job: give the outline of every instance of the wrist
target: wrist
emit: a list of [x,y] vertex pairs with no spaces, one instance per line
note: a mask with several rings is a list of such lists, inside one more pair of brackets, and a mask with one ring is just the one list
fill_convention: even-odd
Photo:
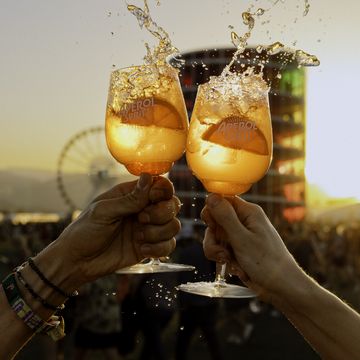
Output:
[[272,299],[272,303],[276,308],[284,313],[295,312],[302,312],[303,309],[307,307],[308,303],[311,298],[314,291],[314,287],[317,286],[314,280],[307,275],[296,263],[295,266],[288,269],[285,273],[286,275],[282,283],[277,292],[273,293]]
[[[39,299],[42,299],[53,306],[57,307],[65,303],[68,297],[56,290],[44,281],[40,277],[27,262],[21,269],[22,281],[17,280],[18,285],[23,297],[33,311],[39,315],[42,319],[47,320],[55,311],[45,307]],[[56,244],[54,243],[32,259],[44,277],[51,283],[66,293],[71,294],[81,285],[77,280],[75,267],[69,264],[66,256],[62,256]],[[36,299],[32,293],[34,293],[40,298]]]
[[[61,247],[56,240],[36,256],[33,259],[38,268],[48,280],[59,288],[64,292],[68,294],[71,294],[79,288],[83,284],[81,272],[77,263],[72,262],[70,254],[63,252]],[[38,281],[42,282],[42,281],[38,276]],[[66,296],[61,297],[66,299]]]

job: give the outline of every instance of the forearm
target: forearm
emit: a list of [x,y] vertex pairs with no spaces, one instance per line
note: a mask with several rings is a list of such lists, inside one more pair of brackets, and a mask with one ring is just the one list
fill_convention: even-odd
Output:
[[[32,337],[34,333],[15,312],[9,304],[3,288],[1,286],[0,295],[0,339],[0,349],[1,359],[11,359],[24,344]],[[50,280],[68,291],[73,291],[74,287],[72,283],[74,279],[70,279],[71,270],[65,268],[62,258],[52,256],[53,249],[45,249],[43,253],[39,254],[35,259],[36,263],[46,276]],[[66,299],[41,281],[37,275],[27,264],[21,272],[27,283],[31,286],[33,290],[49,303],[57,306],[63,303]],[[46,308],[42,305],[40,301],[34,299],[27,289],[23,285],[21,282],[17,281],[21,296],[32,311],[44,320],[48,320],[54,311]]]
[[0,342],[0,353],[3,359],[11,359],[22,346],[32,337],[33,333],[31,329],[19,318],[13,310],[8,303],[6,296],[2,287],[1,286],[0,293],[0,336],[2,340]]
[[290,275],[291,282],[280,296],[275,297],[273,303],[293,324],[302,334],[311,345],[320,355],[323,359],[358,359],[360,352],[360,343],[358,334],[360,334],[360,317],[357,313],[335,296],[320,286],[303,272],[299,269],[293,279]]

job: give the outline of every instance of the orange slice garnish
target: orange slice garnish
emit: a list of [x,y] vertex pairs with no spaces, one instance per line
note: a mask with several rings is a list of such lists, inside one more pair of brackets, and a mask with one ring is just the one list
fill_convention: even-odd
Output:
[[155,98],[141,98],[132,103],[124,105],[124,106],[118,114],[121,117],[122,123],[143,126],[149,126],[153,125],[166,128],[181,130],[185,128],[181,117],[178,111],[173,105],[166,101]]
[[244,150],[261,155],[268,155],[269,151],[266,139],[262,132],[257,127],[255,122],[244,117],[235,116],[231,116],[224,119],[218,123],[213,125],[203,134],[202,139],[208,141],[221,145],[228,148],[239,150]]

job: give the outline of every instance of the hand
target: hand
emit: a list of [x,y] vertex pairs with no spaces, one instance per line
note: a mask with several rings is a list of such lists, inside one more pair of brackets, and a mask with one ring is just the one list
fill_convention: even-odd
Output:
[[239,197],[223,198],[218,195],[210,194],[207,203],[202,212],[202,218],[208,225],[203,245],[206,256],[212,260],[229,263],[231,272],[237,275],[249,287],[265,300],[269,300],[286,286],[286,277],[295,271],[301,271],[294,259],[287,249],[281,238],[269,220],[260,206],[246,202]]
[[175,241],[174,237],[180,229],[180,222],[175,217],[180,208],[180,202],[174,195],[173,185],[166,178],[160,177],[153,181],[150,175],[143,174],[138,181],[120,184],[95,199],[81,214],[78,219],[66,228],[57,241],[52,244],[47,251],[57,248],[54,254],[61,253],[67,266],[76,269],[77,283],[84,283],[113,272],[118,269],[135,264],[147,257],[157,257],[166,256],[175,249]]

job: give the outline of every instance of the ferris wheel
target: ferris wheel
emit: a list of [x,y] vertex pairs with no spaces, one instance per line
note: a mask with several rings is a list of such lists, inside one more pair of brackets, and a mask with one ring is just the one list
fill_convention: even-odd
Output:
[[107,190],[119,182],[130,181],[135,179],[134,175],[129,174],[124,166],[118,163],[110,154],[107,148],[103,127],[92,127],[76,134],[70,138],[63,148],[58,159],[57,170],[57,186],[61,196],[68,206],[71,211],[83,209],[89,202],[99,194]]

